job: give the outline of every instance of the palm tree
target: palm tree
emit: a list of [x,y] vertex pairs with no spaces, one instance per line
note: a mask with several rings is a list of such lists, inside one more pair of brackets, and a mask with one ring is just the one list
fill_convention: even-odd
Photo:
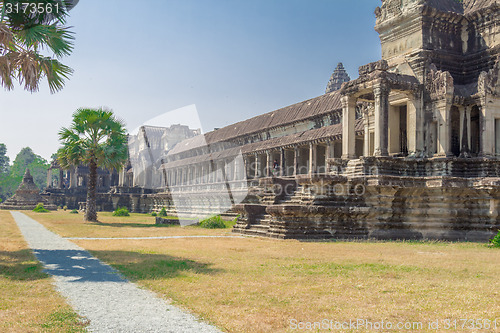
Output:
[[99,109],[89,109],[81,108],[74,113],[71,127],[67,128],[61,128],[59,134],[59,138],[64,146],[57,153],[60,166],[66,169],[83,165],[89,165],[89,178],[85,216],[85,220],[90,221],[97,222],[96,199],[97,172],[98,166],[112,170],[114,168],[118,170],[123,166],[128,156],[128,151],[127,138],[123,122],[115,117],[112,111],[101,108]]
[[[73,70],[57,60],[72,53],[74,36],[68,27],[64,26],[68,11],[78,2],[74,0],[0,0],[0,84],[7,90],[13,89],[13,81],[17,80],[27,91],[34,92],[39,91],[39,84],[42,78],[46,76],[51,94],[63,89],[65,80],[72,74]],[[53,53],[49,57],[46,53]],[[34,12],[31,8],[37,8]]]

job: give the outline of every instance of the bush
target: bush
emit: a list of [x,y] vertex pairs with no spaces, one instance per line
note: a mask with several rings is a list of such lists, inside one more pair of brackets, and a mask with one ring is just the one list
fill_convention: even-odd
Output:
[[500,248],[500,230],[499,230],[496,236],[492,239],[490,241],[491,246]]
[[156,217],[157,215],[157,213],[156,212],[152,212],[151,215],[151,216]]
[[167,216],[167,212],[165,207],[163,207],[159,213],[160,218],[161,217],[165,217]]
[[66,206],[67,205],[63,206],[63,210],[65,211],[69,208]]
[[220,215],[217,215],[201,221],[200,220],[200,225],[202,228],[213,229],[221,229],[226,228],[226,225],[224,221],[221,217]]
[[78,210],[76,209],[74,209],[70,211],[70,214],[78,214]]
[[130,214],[127,208],[125,207],[119,207],[114,211],[112,215],[115,216],[130,216]]
[[36,207],[33,210],[33,212],[44,213],[49,212],[46,208],[45,210],[43,203],[38,203]]

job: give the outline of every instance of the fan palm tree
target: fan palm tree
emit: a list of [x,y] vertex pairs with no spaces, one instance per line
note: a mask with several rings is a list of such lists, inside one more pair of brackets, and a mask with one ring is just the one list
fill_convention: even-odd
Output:
[[114,116],[112,111],[101,108],[99,109],[90,109],[80,108],[73,115],[73,120],[70,128],[61,128],[59,134],[59,138],[63,145],[57,154],[58,160],[61,166],[66,169],[83,165],[89,165],[89,177],[85,216],[85,220],[97,222],[96,199],[97,171],[98,167],[110,169],[120,169],[127,159],[128,155],[127,137],[125,131],[125,127],[123,122]]
[[46,76],[51,94],[63,89],[65,80],[72,74],[73,70],[59,61],[62,57],[72,54],[74,36],[68,27],[64,26],[68,11],[76,4],[77,0],[0,0],[0,84],[7,90],[13,89],[13,81],[17,80],[27,91],[34,92],[38,91],[41,79]]

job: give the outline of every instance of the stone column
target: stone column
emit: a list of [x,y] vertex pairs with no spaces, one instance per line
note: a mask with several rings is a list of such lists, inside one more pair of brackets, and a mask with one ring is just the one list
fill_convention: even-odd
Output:
[[407,128],[408,150],[408,156],[419,156],[423,155],[424,148],[423,133],[424,126],[423,119],[424,119],[423,114],[421,96],[416,95],[412,95],[409,100],[407,104]]
[[309,175],[312,175],[316,173],[316,163],[317,147],[315,144],[311,143],[310,142],[309,149],[309,165],[308,170],[309,168]]
[[63,188],[64,180],[63,182],[64,174],[64,173],[62,169],[60,167],[59,171],[59,175],[58,188],[61,189]]
[[50,188],[52,187],[52,169],[48,169],[47,176],[47,186],[45,187]]
[[254,174],[254,178],[258,178],[259,176],[260,163],[259,156],[256,152],[255,157],[255,163]]
[[294,176],[298,174],[297,172],[298,168],[299,151],[298,147],[294,147],[294,170],[293,174]]
[[347,159],[351,159],[355,158],[355,113],[356,99],[348,96],[341,97],[343,115],[342,118],[342,158]]
[[74,168],[73,168],[71,169],[70,170],[70,184],[69,188],[73,188],[77,187],[77,176],[76,172]]
[[[370,142],[369,123],[369,118],[368,111],[366,111],[363,118],[364,120],[364,139],[363,156],[369,156],[370,154]],[[327,148],[327,150],[329,146],[328,144]],[[328,159],[328,154],[327,157]]]
[[240,161],[239,156],[238,156],[234,158],[233,163],[233,181],[236,181],[241,180],[239,179],[243,177],[240,177],[240,169],[241,169],[240,165],[241,159]]
[[269,151],[267,152],[266,153],[267,164],[265,172],[267,178],[272,176],[272,172],[273,170],[272,165],[273,161],[272,160],[272,156],[270,152]]
[[389,95],[389,90],[384,84],[379,84],[374,86],[375,107],[374,122],[374,155],[379,157],[384,156],[388,156],[388,123],[389,101],[388,99]]
[[328,142],[326,150],[326,158],[334,158],[335,154],[335,142],[333,141],[329,141],[331,142]]
[[285,150],[284,148],[280,148],[280,167],[279,174],[281,177],[285,176]]
[[470,157],[470,119],[470,107],[466,106],[466,107],[459,107],[460,117],[460,157]]
[[480,110],[479,114],[480,120],[480,156],[491,156],[495,154],[495,119],[491,117],[491,111],[487,107],[487,103],[486,98],[482,98],[479,108]]
[[125,186],[125,177],[126,173],[125,166],[124,166],[120,169],[119,176],[119,184],[117,184],[121,187]]
[[449,157],[447,156],[452,156],[451,147],[451,109],[452,105],[448,98],[444,98],[444,99],[438,102],[437,107],[439,116],[438,125],[438,156]]

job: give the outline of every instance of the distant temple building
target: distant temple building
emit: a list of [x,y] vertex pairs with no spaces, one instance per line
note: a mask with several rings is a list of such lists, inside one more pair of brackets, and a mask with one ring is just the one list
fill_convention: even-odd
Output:
[[[126,196],[126,190],[109,197],[114,206],[123,201],[137,211],[149,211],[167,207],[172,213],[193,214],[229,210],[240,215],[234,232],[280,238],[345,238],[487,240],[500,228],[500,97],[500,4],[495,0],[385,0],[376,10],[376,27],[382,46],[382,60],[359,67],[359,77],[351,81],[341,63],[337,66],[323,95],[197,136],[185,138],[166,153],[153,152],[162,159],[152,158],[139,171],[148,170],[141,179],[141,187],[155,187],[154,192]],[[221,200],[217,193],[227,191],[231,200]],[[141,149],[147,154],[157,148]]]

